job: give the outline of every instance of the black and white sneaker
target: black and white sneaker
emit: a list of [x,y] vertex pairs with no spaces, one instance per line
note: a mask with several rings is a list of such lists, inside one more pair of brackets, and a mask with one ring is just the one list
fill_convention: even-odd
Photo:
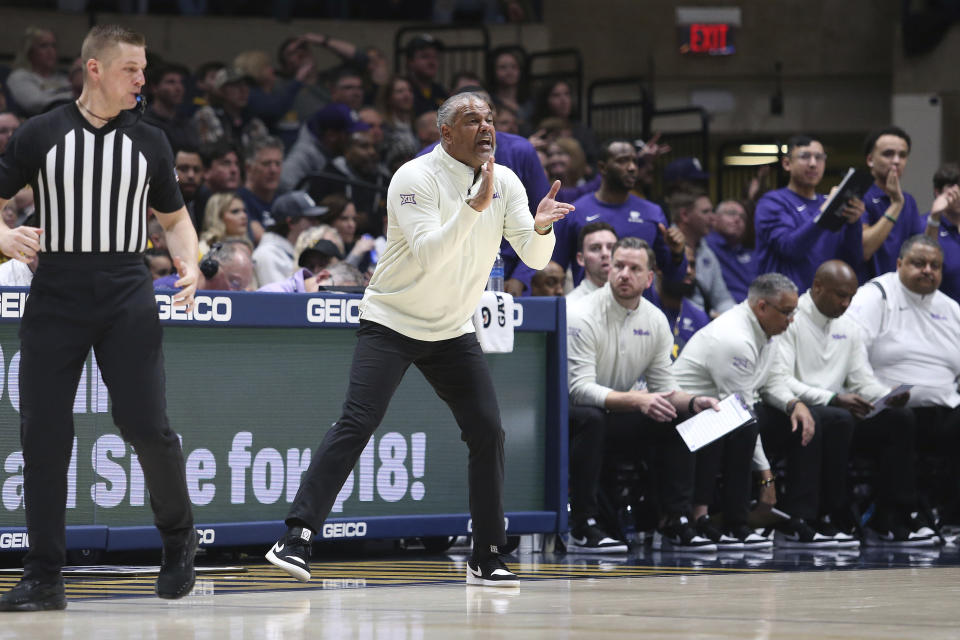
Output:
[[663,526],[654,534],[653,549],[658,550],[696,552],[717,552],[717,545],[707,538],[698,534],[685,515],[668,519]]
[[759,533],[745,524],[735,526],[727,532],[727,535],[740,541],[744,550],[770,549],[773,545],[773,540]]
[[897,518],[886,514],[875,513],[864,527],[864,545],[874,547],[899,548],[928,547],[939,545],[939,538],[932,529],[917,522],[911,513],[901,518]]
[[708,514],[699,517],[696,521],[695,527],[697,534],[708,539],[715,544],[717,550],[742,550],[744,546],[742,541],[730,535],[719,530],[713,523]]
[[311,555],[311,547],[312,531],[307,528],[295,527],[289,529],[287,535],[277,541],[265,556],[268,561],[301,582],[306,582],[310,580],[309,560]]
[[498,553],[493,553],[480,558],[473,557],[467,561],[466,576],[466,584],[470,585],[494,587],[519,587],[519,581],[517,575],[510,571],[506,566]]
[[628,547],[626,542],[609,537],[603,530],[598,527],[595,519],[589,518],[584,525],[575,527],[571,530],[567,547],[568,552],[575,553],[628,553]]
[[835,525],[829,515],[825,515],[817,525],[817,529],[819,533],[836,541],[838,548],[847,549],[855,549],[860,547],[860,541],[857,537]]
[[793,518],[777,527],[774,537],[774,542],[778,548],[817,549],[838,549],[837,541],[817,531],[801,518]]

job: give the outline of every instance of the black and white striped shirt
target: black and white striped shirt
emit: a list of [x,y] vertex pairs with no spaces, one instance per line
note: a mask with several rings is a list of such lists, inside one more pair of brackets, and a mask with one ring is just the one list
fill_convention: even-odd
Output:
[[99,129],[89,124],[73,102],[28,120],[16,131],[0,161],[0,197],[9,199],[26,184],[32,185],[39,227],[43,229],[41,239],[42,251],[53,253],[109,253],[142,252],[147,246],[146,212],[148,205],[159,212],[172,213],[184,205],[177,183],[171,147],[161,130],[143,122],[132,112],[125,112]]

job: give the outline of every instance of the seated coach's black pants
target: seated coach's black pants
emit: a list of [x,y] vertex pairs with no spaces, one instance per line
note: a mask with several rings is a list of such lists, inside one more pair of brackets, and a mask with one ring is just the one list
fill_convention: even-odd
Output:
[[164,363],[161,345],[162,334],[151,279],[140,254],[82,255],[42,254],[21,322],[20,400],[21,436],[24,458],[24,497],[30,548],[24,560],[24,575],[42,579],[57,576],[65,560],[65,517],[68,469],[74,436],[73,405],[84,363],[92,346],[113,404],[113,419],[125,441],[132,445],[141,465],[158,529],[164,537],[184,535],[194,525],[186,486],[185,467],[178,436],[170,429],[166,413]]
[[340,419],[329,429],[313,456],[287,518],[287,525],[307,524],[312,531],[319,532],[341,488],[370,438],[383,419],[390,401],[409,366],[413,363],[452,411],[469,451],[468,474],[470,510],[473,522],[474,548],[481,549],[506,543],[503,512],[504,436],[493,384],[487,364],[475,334],[469,333],[455,338],[432,342],[412,339],[377,323],[361,321],[349,377],[349,384]]

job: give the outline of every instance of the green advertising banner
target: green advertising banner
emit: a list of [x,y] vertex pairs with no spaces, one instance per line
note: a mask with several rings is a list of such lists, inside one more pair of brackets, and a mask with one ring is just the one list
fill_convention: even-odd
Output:
[[[316,446],[340,412],[355,340],[353,330],[330,328],[263,328],[168,326],[164,328],[167,381],[168,414],[173,428],[181,435],[190,494],[197,523],[270,521],[283,519]],[[387,414],[340,493],[330,517],[359,517],[467,513],[467,451],[451,413],[413,366],[394,396]],[[130,446],[123,442],[112,422],[108,395],[92,353],[84,368],[74,406],[75,441],[69,473],[67,525],[135,526],[153,524],[140,466]],[[488,356],[498,395],[506,438],[506,511],[545,510],[545,454],[547,361],[545,333],[517,332],[514,353]],[[1,324],[0,329],[0,459],[3,463],[0,528],[24,526],[22,461],[19,439],[19,343],[16,324]]]

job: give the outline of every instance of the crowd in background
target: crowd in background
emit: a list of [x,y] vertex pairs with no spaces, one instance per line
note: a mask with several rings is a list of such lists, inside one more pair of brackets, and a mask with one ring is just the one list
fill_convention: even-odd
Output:
[[[386,187],[397,168],[438,144],[437,108],[450,95],[466,89],[484,94],[495,109],[498,162],[517,173],[534,208],[555,179],[563,183],[557,199],[575,204],[576,212],[554,226],[557,242],[552,262],[540,272],[527,269],[504,242],[505,289],[515,296],[568,296],[571,333],[571,503],[576,547],[586,552],[620,550],[623,536],[596,505],[601,467],[609,461],[609,445],[621,436],[635,449],[630,433],[596,441],[596,433],[623,431],[612,414],[668,424],[685,414],[666,399],[674,388],[720,397],[737,391],[764,416],[755,428],[703,454],[687,455],[658,438],[639,447],[664,452],[674,468],[655,466],[664,518],[654,523],[664,547],[762,546],[743,526],[749,496],[771,506],[777,499],[770,460],[785,460],[794,518],[780,531],[782,544],[849,546],[854,529],[842,477],[853,454],[872,455],[886,474],[897,470],[898,487],[877,486],[880,508],[869,539],[919,546],[937,538],[943,517],[957,524],[960,463],[960,348],[955,336],[960,335],[960,167],[950,162],[931,175],[932,211],[919,212],[915,198],[900,187],[912,147],[909,132],[891,126],[875,132],[865,141],[863,167],[875,182],[863,196],[839,204],[833,220],[815,220],[827,197],[818,191],[829,153],[815,136],[793,136],[782,163],[788,185],[766,192],[757,179],[742,199],[716,203],[709,197],[709,177],[695,157],[672,157],[669,146],[630,139],[600,141],[580,120],[570,82],[555,80],[532,92],[519,46],[492,51],[483,77],[466,70],[454,74],[446,87],[439,76],[442,42],[424,33],[406,43],[403,74],[390,71],[385,53],[325,34],[307,33],[283,40],[273,52],[253,50],[191,70],[149,54],[142,119],[164,130],[174,153],[180,189],[200,238],[201,289],[311,293],[330,287],[363,289],[386,246]],[[81,64],[62,70],[54,32],[31,27],[0,97],[0,153],[23,120],[78,97]],[[923,452],[937,452],[950,460],[947,491],[933,496],[915,487],[914,461]],[[173,287],[177,279],[160,224],[152,220],[145,259],[158,289]],[[608,343],[629,325],[633,337],[658,341],[639,349],[636,362],[618,359]],[[8,227],[29,223],[34,207],[30,189],[23,190],[1,212]],[[0,285],[29,285],[34,266],[12,261],[0,265]],[[883,420],[865,419],[873,405],[899,382],[917,385],[895,397]],[[848,367],[840,378],[827,376],[816,354]],[[340,62],[330,69],[317,68],[316,49],[333,52]],[[730,372],[706,344],[718,338],[730,359]],[[654,163],[661,159],[665,168],[653,202]],[[823,342],[844,341],[856,350],[826,351]],[[709,519],[715,505],[726,515],[722,528]],[[715,495],[716,476],[723,476],[723,495]],[[891,299],[906,305],[886,313]],[[755,471],[759,490],[749,489]]]

